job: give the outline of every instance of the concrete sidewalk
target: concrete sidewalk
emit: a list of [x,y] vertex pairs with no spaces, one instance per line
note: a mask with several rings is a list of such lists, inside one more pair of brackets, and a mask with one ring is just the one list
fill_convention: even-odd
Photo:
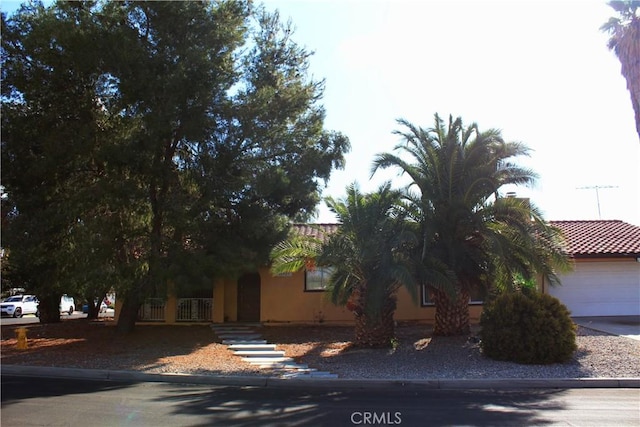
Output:
[[575,323],[581,326],[609,334],[620,336],[640,341],[640,316],[601,316],[599,317],[574,317],[573,319]]
[[313,378],[285,378],[262,376],[229,376],[145,373],[134,371],[101,370],[10,365],[1,365],[0,375],[14,375],[21,376],[131,382],[160,382],[190,384],[203,384],[217,386],[288,388],[322,388],[335,390],[342,389],[387,389],[392,388],[453,390],[458,389],[558,389],[581,388],[640,388],[640,378],[560,378],[538,379],[437,379],[415,380],[396,380]]

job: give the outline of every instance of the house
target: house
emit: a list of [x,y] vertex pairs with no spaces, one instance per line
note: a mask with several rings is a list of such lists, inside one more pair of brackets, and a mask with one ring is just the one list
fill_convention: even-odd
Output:
[[[327,283],[327,272],[321,268],[275,276],[266,265],[257,271],[246,274],[236,279],[218,279],[214,282],[212,298],[184,298],[172,296],[147,300],[140,312],[141,321],[156,321],[168,323],[193,322],[333,323],[351,323],[354,315],[346,308],[333,305],[324,289]],[[547,283],[541,283],[542,290],[559,298],[572,312],[573,316],[619,315],[640,314],[640,227],[619,221],[550,221],[564,232],[575,267],[573,271],[561,276],[562,286],[552,287]],[[436,308],[428,299],[428,293],[421,289],[419,301],[414,303],[406,289],[399,288],[395,316],[397,321],[434,322]],[[321,237],[336,232],[338,224],[297,224],[296,228],[300,233]],[[470,303],[471,321],[478,321],[482,310],[482,298],[472,296]]]
[[574,262],[574,268],[572,272],[560,275],[562,286],[552,287],[543,282],[543,291],[557,297],[571,312],[574,317],[590,316],[640,315],[640,227],[617,220],[586,220],[584,221],[551,221],[551,224],[561,229],[565,236],[569,252]]
[[[331,303],[324,289],[327,283],[327,275],[325,269],[317,268],[312,271],[304,270],[289,274],[273,275],[267,265],[256,271],[248,273],[238,278],[219,278],[214,281],[212,296],[193,298],[180,295],[169,295],[165,298],[148,298],[139,311],[139,322],[179,323],[184,322],[243,322],[284,323],[321,323],[344,324],[353,322],[353,314],[344,307],[338,307]],[[406,289],[402,288],[398,291],[396,317],[397,321],[416,321],[431,322],[435,317],[435,307],[428,299],[426,292],[421,292],[418,301],[414,302]],[[297,232],[318,237],[329,235],[337,230],[339,224],[295,224]],[[478,321],[482,307],[481,301],[472,301],[470,313],[472,321]],[[116,321],[120,311],[116,305]]]

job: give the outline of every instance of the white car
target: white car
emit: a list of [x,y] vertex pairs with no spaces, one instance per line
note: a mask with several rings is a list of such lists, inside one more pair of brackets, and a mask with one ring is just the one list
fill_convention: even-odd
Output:
[[34,295],[16,295],[6,298],[0,305],[0,313],[2,316],[21,317],[26,314],[35,314],[38,318],[39,314],[38,305],[39,303],[37,299]]
[[70,315],[72,315],[75,310],[75,302],[73,297],[70,297],[65,294],[61,298],[59,307],[59,311],[62,313],[66,313]]

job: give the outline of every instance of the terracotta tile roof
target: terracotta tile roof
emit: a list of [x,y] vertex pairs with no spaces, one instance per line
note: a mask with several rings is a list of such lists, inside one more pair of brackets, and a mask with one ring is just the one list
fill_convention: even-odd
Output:
[[323,241],[331,234],[335,233],[339,229],[340,224],[334,223],[316,223],[314,224],[294,224],[293,226],[296,231],[303,235],[311,236],[319,239]]
[[615,256],[636,257],[640,256],[640,227],[618,220],[577,220],[573,221],[550,221],[550,223],[563,231],[566,240],[568,252],[577,258],[590,257],[602,257]]
[[[568,253],[577,258],[590,257],[640,257],[640,227],[618,220],[571,220],[569,221],[550,221],[551,224],[561,229],[566,239]],[[294,229],[303,234],[317,237],[323,240],[338,229],[341,224],[331,223],[321,223],[319,224],[294,224]]]

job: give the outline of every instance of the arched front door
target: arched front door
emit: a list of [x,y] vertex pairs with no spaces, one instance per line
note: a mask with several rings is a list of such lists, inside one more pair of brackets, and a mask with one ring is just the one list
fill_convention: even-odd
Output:
[[242,276],[238,279],[237,286],[237,318],[238,322],[260,322],[260,300],[261,296],[260,289],[261,284],[260,279],[260,275],[257,273],[250,273]]

